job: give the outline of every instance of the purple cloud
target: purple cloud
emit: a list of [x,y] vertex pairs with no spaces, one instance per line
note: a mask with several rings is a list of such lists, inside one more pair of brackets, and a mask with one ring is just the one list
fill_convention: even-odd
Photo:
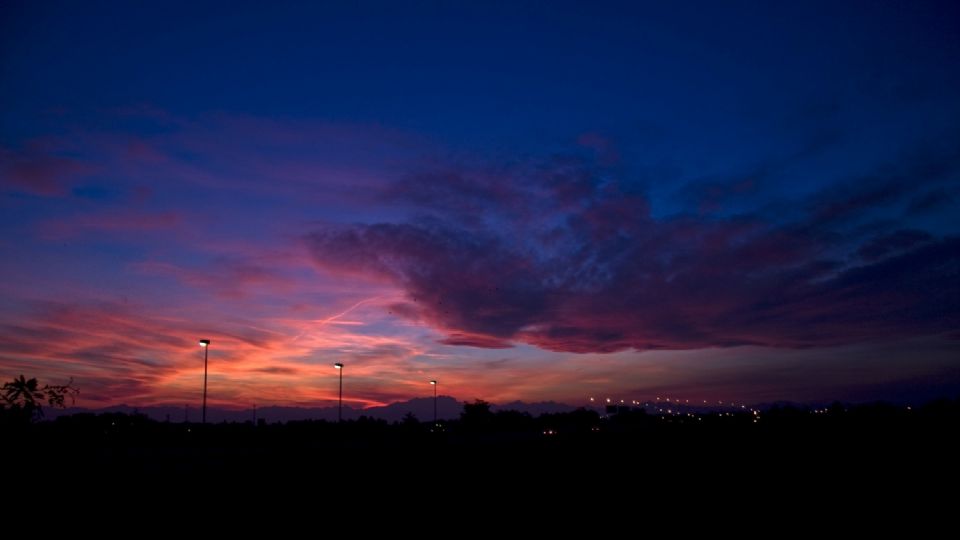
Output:
[[960,239],[882,224],[850,229],[852,224],[870,221],[872,208],[902,203],[910,192],[899,179],[870,183],[851,183],[814,196],[800,207],[799,220],[783,221],[756,213],[721,219],[700,214],[652,218],[647,200],[626,184],[610,180],[605,171],[567,160],[507,169],[498,174],[464,171],[443,173],[444,182],[426,182],[430,175],[420,175],[387,191],[396,200],[420,208],[424,216],[402,223],[382,223],[322,228],[306,239],[318,264],[328,269],[377,277],[400,285],[410,301],[395,313],[426,322],[448,335],[442,343],[499,348],[518,341],[551,350],[581,353],[755,345],[797,348],[836,345],[864,340],[945,333],[960,323]]
[[9,190],[23,192],[35,195],[50,197],[65,196],[68,192],[68,186],[75,178],[91,172],[95,169],[89,164],[74,158],[51,152],[48,143],[33,142],[21,150],[17,151],[0,147],[0,185]]

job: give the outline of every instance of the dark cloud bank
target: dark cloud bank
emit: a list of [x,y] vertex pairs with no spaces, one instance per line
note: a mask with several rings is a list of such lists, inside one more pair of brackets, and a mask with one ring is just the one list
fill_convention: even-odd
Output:
[[[955,333],[960,324],[960,239],[949,231],[924,230],[923,220],[952,211],[954,203],[931,204],[932,197],[957,193],[957,156],[953,153],[917,159],[867,177],[844,181],[799,200],[769,199],[753,210],[724,213],[697,208],[653,215],[644,190],[614,179],[612,172],[584,160],[564,159],[494,168],[450,167],[407,177],[381,194],[385,202],[414,209],[408,221],[322,228],[307,237],[317,263],[329,270],[370,275],[397,283],[409,300],[392,308],[397,315],[421,320],[448,334],[445,343],[483,347],[507,347],[519,341],[554,351],[593,352],[749,345],[796,348],[826,346],[888,338]],[[730,179],[735,192],[751,189],[739,179]]]

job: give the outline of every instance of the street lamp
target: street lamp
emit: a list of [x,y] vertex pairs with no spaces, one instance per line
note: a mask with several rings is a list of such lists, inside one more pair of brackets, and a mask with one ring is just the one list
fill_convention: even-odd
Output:
[[212,342],[208,339],[200,339],[199,344],[204,350],[204,380],[202,404],[202,423],[205,424],[206,414],[207,381],[207,372],[209,344]]
[[434,426],[436,429],[437,423],[437,388],[438,384],[437,380],[431,380],[430,383],[433,387],[434,391]]
[[339,372],[339,389],[338,412],[338,422],[342,422],[342,383],[343,369],[344,365],[338,362],[333,365]]

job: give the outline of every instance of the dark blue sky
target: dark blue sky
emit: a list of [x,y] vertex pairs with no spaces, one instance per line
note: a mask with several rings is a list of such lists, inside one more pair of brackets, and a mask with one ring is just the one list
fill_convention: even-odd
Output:
[[[234,368],[223,375],[227,404],[256,399],[282,401],[292,381],[308,377],[324,389],[330,374],[310,359],[320,356],[366,365],[359,403],[381,403],[415,394],[422,377],[450,377],[468,392],[495,399],[579,399],[588,394],[634,394],[639,400],[663,388],[766,400],[927,396],[957,387],[958,266],[960,179],[960,12],[955,2],[546,2],[289,2],[6,2],[0,9],[0,169],[2,239],[0,368],[11,374],[42,369],[87,383],[101,400],[179,401],[191,395],[194,332],[215,335]],[[719,354],[732,373],[722,388],[705,387],[706,368]],[[56,334],[65,346],[43,352],[36,341]],[[533,385],[522,376],[545,368],[554,375]],[[326,391],[302,391],[299,402],[323,400]],[[925,360],[905,357],[916,346],[926,351]],[[597,371],[579,371],[585,354]]]

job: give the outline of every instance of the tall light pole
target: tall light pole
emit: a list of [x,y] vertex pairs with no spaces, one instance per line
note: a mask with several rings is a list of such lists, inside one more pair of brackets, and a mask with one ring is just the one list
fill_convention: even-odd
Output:
[[344,365],[338,362],[333,365],[339,372],[339,388],[338,411],[338,423],[342,421],[342,383],[343,369]]
[[199,342],[200,346],[204,349],[204,380],[202,406],[202,423],[205,424],[206,414],[207,381],[208,365],[208,356],[209,346],[211,342],[209,339],[201,339]]
[[437,392],[438,380],[431,380],[430,383],[433,387],[434,391],[434,428],[436,428],[438,419],[437,414]]

